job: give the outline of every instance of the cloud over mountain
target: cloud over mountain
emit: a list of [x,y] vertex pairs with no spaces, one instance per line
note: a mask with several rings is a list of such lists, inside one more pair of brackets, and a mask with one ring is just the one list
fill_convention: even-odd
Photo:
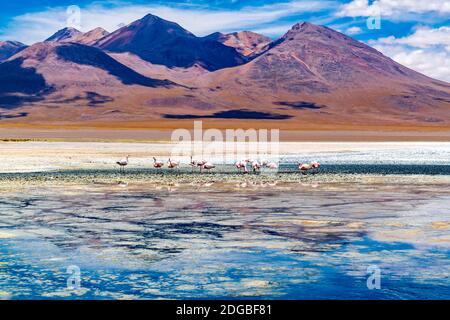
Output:
[[370,44],[385,54],[391,57],[396,61],[402,64],[425,74],[429,76],[448,81],[450,81],[450,27],[443,26],[438,28],[419,27],[413,34],[405,37],[397,38],[392,36],[369,41]]

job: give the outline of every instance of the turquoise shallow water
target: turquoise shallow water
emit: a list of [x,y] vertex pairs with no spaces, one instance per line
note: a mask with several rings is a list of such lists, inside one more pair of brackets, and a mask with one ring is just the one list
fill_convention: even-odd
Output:
[[[181,183],[177,185],[133,184],[97,184],[84,181],[79,183],[33,185],[10,190],[2,188],[0,202],[0,299],[125,299],[188,298],[324,299],[450,299],[450,213],[448,185],[420,183],[420,178],[414,185],[396,184],[394,176],[386,179],[391,183],[322,183],[318,173],[316,180],[296,183],[238,184],[211,183],[203,184]],[[67,289],[67,267],[75,265],[80,269],[80,287],[76,290]],[[368,266],[376,266],[381,271],[381,289],[368,290]]]

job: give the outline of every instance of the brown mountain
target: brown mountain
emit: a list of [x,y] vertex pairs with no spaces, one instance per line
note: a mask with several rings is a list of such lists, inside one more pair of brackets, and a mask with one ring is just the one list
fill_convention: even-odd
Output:
[[[47,42],[33,45],[0,64],[0,123],[19,121],[33,123],[61,121],[87,124],[102,122],[106,125],[125,126],[129,123],[148,123],[152,120],[163,125],[164,121],[203,119],[210,121],[224,120],[225,125],[256,125],[250,121],[270,120],[272,126],[297,129],[339,125],[364,127],[371,126],[449,127],[450,123],[450,84],[432,79],[400,65],[369,46],[328,28],[307,23],[298,23],[282,37],[266,46],[257,56],[250,55],[248,63],[211,72],[205,66],[206,60],[196,63],[203,55],[193,55],[206,43],[218,43],[219,53],[208,60],[228,53],[231,60],[240,55],[235,49],[214,41],[198,38],[175,24],[148,16],[103,38],[96,45],[110,48],[107,53],[95,47],[63,42]],[[148,52],[137,50],[155,44]],[[19,118],[13,118],[18,114],[27,114]],[[229,121],[239,118],[245,122]],[[186,56],[177,56],[183,52],[184,47]],[[181,67],[173,64],[180,61]],[[135,53],[121,50],[140,51]],[[214,68],[220,68],[215,61]],[[195,43],[201,47],[191,47]]]
[[249,31],[241,31],[227,34],[219,33],[221,32],[214,33],[204,38],[218,41],[226,45],[234,48],[240,53],[245,56],[249,57],[257,55],[266,50],[268,46],[272,41],[270,38],[260,34]]
[[77,43],[87,45],[93,45],[106,36],[109,35],[109,32],[102,28],[96,28],[88,32],[84,33],[74,28],[65,28],[58,31],[44,42],[61,42],[59,43],[70,42]]
[[260,56],[241,68],[232,71],[239,71],[235,75],[246,75],[251,83],[259,82],[263,86],[275,91],[282,90],[296,94],[305,92],[318,93],[329,92],[343,87],[354,88],[378,84],[383,80],[402,82],[411,81],[429,83],[431,79],[400,65],[374,49],[362,43],[326,27],[318,26],[308,23],[297,24],[282,37],[270,45],[270,49]]
[[67,27],[58,31],[47,39],[44,41],[49,42],[70,42],[74,40],[74,39],[83,35],[83,33],[75,28]]
[[[15,109],[27,105],[33,105],[31,113],[43,107],[47,110],[38,116],[42,118],[58,118],[71,117],[73,111],[79,117],[84,107],[91,108],[99,105],[137,103],[132,100],[143,92],[150,92],[157,89],[165,91],[179,86],[171,81],[154,79],[142,75],[115,60],[99,49],[89,46],[72,43],[44,42],[33,45],[0,64],[0,106],[4,109]],[[63,106],[78,106],[80,109],[71,109]]]
[[25,44],[15,41],[0,41],[0,62],[6,60],[15,54],[19,52],[27,47]]
[[148,15],[143,18],[128,25],[107,36],[95,44],[102,49],[113,52],[130,52],[149,62],[170,67],[183,67],[187,68],[197,64],[208,70],[217,70],[223,68],[235,66],[246,62],[246,59],[235,50],[217,41],[197,37],[174,22],[170,22],[152,15]]
[[109,35],[109,32],[102,28],[96,28],[92,30],[77,36],[71,41],[74,42],[87,45],[93,45],[106,36]]
[[239,67],[221,70],[204,76],[198,81],[207,87],[218,87],[222,89],[213,93],[212,99],[221,101],[231,108],[258,106],[261,110],[270,111],[275,109],[307,123],[313,121],[319,123],[412,123],[419,122],[433,124],[448,123],[450,119],[450,88],[449,84],[426,77],[395,62],[374,49],[366,45],[329,28],[306,23],[298,23],[282,37],[270,45],[270,49],[247,64]]

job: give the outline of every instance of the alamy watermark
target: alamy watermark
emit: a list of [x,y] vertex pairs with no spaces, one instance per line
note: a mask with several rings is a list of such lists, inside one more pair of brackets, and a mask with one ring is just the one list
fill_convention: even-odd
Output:
[[70,5],[72,6],[67,7],[66,11],[67,17],[66,22],[66,26],[70,28],[81,29],[81,9],[79,6],[75,5]]
[[381,29],[381,11],[380,7],[376,4],[375,4],[371,6],[371,15],[367,18],[366,23],[367,28],[370,30],[377,30]]
[[[275,164],[279,164],[280,149],[279,151],[280,133],[279,129],[228,129],[222,130],[211,128],[204,130],[202,121],[195,121],[193,130],[183,129],[177,129],[172,132],[171,139],[173,146],[171,154],[171,158],[182,157],[191,157],[191,161],[204,162],[210,162],[216,164],[228,164],[243,161],[252,165],[258,169],[271,163]],[[273,170],[279,167],[272,166]]]
[[67,279],[67,289],[70,290],[79,290],[81,287],[81,270],[78,266],[74,265],[70,265],[72,266],[67,267],[66,273],[70,275]]
[[378,266],[374,265],[372,265],[367,268],[368,277],[366,282],[368,290],[381,289],[381,270]]

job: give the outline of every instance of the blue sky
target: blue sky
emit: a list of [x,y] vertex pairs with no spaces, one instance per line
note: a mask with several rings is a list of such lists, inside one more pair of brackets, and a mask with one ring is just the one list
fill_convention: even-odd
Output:
[[[328,26],[369,44],[400,63],[433,77],[450,82],[450,1],[438,0],[287,0],[280,1],[270,0],[175,0],[163,1],[153,0],[113,1],[65,0],[23,0],[3,3],[0,13],[0,40],[15,40],[30,44],[44,40],[56,31],[69,25],[76,26],[84,32],[99,26],[112,31],[141,17],[148,13],[152,13],[168,20],[175,21],[190,31],[198,35],[206,35],[215,31],[227,32],[249,30],[262,33],[274,38],[281,36],[296,22],[305,21]],[[80,8],[80,20],[73,9],[68,17],[67,8],[73,4]]]

